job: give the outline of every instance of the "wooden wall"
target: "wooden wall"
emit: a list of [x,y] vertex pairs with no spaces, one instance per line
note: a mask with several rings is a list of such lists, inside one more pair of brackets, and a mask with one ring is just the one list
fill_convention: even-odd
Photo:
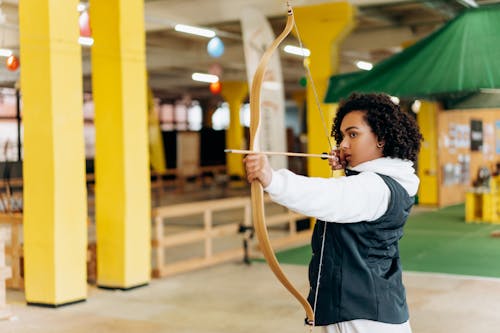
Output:
[[[500,154],[496,154],[496,138],[499,134],[494,122],[500,121],[500,109],[470,109],[466,110],[455,110],[439,111],[438,116],[438,162],[439,168],[438,172],[439,196],[438,203],[440,207],[465,202],[465,193],[476,178],[480,167],[487,166],[492,172],[496,163],[500,162]],[[482,135],[483,143],[479,151],[472,151],[471,146],[471,123],[474,119],[482,121]]]

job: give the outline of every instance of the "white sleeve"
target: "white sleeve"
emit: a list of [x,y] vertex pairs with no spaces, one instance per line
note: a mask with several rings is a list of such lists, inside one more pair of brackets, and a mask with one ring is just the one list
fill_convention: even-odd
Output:
[[324,178],[306,177],[297,175],[286,169],[282,169],[277,171],[273,171],[271,183],[264,190],[269,193],[272,200],[294,211],[329,222],[348,223],[376,220],[386,212],[390,197],[390,190],[381,177],[372,172],[364,172],[350,177],[330,178]]

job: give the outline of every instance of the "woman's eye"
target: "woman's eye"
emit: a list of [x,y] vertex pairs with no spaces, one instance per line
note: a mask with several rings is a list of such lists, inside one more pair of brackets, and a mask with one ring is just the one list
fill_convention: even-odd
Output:
[[356,133],[352,132],[350,134],[349,132],[349,137],[352,138],[356,137],[358,135]]

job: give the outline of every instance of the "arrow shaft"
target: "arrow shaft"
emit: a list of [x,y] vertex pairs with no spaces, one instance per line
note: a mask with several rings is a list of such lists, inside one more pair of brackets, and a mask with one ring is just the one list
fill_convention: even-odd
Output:
[[331,157],[333,156],[325,153],[321,154],[294,153],[292,152],[282,152],[260,151],[245,150],[235,149],[226,149],[223,151],[227,153],[248,154],[253,154],[272,155],[285,156],[306,157],[311,157],[327,159]]

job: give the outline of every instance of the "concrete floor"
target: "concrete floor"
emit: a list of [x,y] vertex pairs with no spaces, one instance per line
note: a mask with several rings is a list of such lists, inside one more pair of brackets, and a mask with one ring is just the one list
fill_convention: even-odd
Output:
[[[111,291],[89,287],[87,301],[57,309],[49,309],[25,305],[24,293],[17,291],[8,290],[7,299],[12,315],[11,320],[0,321],[0,333],[50,332],[93,333],[133,333],[164,332],[187,333],[243,333],[310,332],[303,324],[304,313],[300,305],[278,282],[266,264],[257,262],[247,266],[237,261],[201,270],[161,279],[153,279],[149,286],[129,291]],[[413,333],[469,333],[473,332],[490,333],[500,333],[500,279],[491,279],[405,272],[404,278],[408,296]],[[212,188],[207,191],[166,192],[159,201],[163,204],[210,199],[239,195],[247,195],[247,188],[226,189]],[[305,293],[308,288],[307,279],[307,266],[282,265],[285,271],[297,288]],[[317,328],[313,332],[323,332]]]
[[[149,286],[129,291],[112,291],[90,288],[86,302],[55,309],[25,306],[23,292],[8,291],[7,297],[13,317],[9,320],[0,322],[0,333],[44,332],[101,333],[128,332],[225,333],[254,332],[265,333],[288,332],[310,332],[302,323],[304,315],[300,306],[277,281],[265,263],[255,263],[249,266],[235,262],[167,278],[152,280]],[[490,279],[406,272],[404,276],[414,333],[441,333],[445,332],[462,333],[478,332],[485,333],[500,333],[500,279]],[[284,265],[285,272],[300,290],[307,290],[306,266]],[[322,332],[317,328],[313,332]]]

